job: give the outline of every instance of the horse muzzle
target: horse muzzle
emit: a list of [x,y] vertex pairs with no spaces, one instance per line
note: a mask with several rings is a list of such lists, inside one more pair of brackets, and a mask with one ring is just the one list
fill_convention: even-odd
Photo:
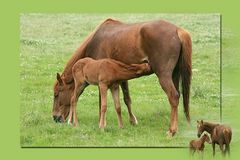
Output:
[[63,123],[64,121],[63,117],[62,116],[58,116],[54,115],[53,118],[53,120],[57,123]]
[[198,132],[197,137],[200,138],[201,134],[200,135]]

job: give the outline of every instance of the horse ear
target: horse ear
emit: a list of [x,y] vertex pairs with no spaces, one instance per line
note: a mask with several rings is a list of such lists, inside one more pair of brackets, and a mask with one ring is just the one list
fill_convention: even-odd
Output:
[[203,120],[202,119],[200,123],[203,124]]
[[60,85],[64,84],[63,83],[63,81],[59,73],[57,73],[57,79]]
[[200,123],[198,119],[197,121],[198,125]]

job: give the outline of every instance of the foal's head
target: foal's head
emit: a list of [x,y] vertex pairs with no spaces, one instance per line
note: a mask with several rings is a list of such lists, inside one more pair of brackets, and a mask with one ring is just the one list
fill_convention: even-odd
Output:
[[150,65],[148,64],[150,63],[145,62],[144,63],[138,64],[133,64],[131,65],[137,68],[137,74],[140,75],[147,75],[152,73],[152,70]]
[[205,141],[210,144],[211,144],[211,140],[210,136],[207,132],[203,132],[203,136],[202,134],[201,138],[203,141],[204,143]]
[[52,113],[54,121],[57,122],[64,122],[66,119],[68,115],[70,110],[70,106],[71,96],[73,88],[73,84],[66,84],[59,74],[57,72],[57,80],[54,85],[54,100]]

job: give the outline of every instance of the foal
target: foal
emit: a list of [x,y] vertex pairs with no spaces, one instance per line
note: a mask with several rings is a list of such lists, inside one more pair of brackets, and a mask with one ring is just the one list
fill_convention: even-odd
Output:
[[209,138],[208,132],[207,134],[206,132],[202,134],[201,138],[195,140],[191,140],[189,144],[190,153],[192,153],[192,155],[196,152],[194,151],[200,152],[198,151],[202,152],[204,151],[204,147],[205,147],[204,143],[206,142],[211,143],[210,136]]
[[78,123],[77,115],[76,113],[76,109],[78,97],[82,94],[84,90],[89,84],[98,85],[99,89],[100,97],[99,118],[99,128],[103,129],[106,125],[105,117],[105,113],[107,109],[107,90],[110,88],[114,102],[116,111],[117,112],[118,122],[119,127],[121,128],[123,127],[121,113],[121,108],[119,98],[119,82],[139,77],[143,75],[148,75],[152,73],[149,63],[136,64],[132,64],[128,65],[118,61],[111,59],[105,59],[95,60],[91,58],[85,58],[77,61],[73,66],[72,70],[75,86],[72,96],[71,100],[71,104],[69,116],[69,123],[73,123],[75,127]]
[[[227,151],[229,156],[230,154],[230,145],[232,134],[231,128],[229,126],[218,124],[211,123],[207,122],[203,122],[203,120],[199,121],[197,121],[198,135],[199,138],[200,136],[204,131],[208,132],[211,136],[213,152],[214,157],[215,155],[215,144],[219,144],[221,150],[223,155],[225,155]],[[225,148],[224,150],[224,146],[225,144]]]

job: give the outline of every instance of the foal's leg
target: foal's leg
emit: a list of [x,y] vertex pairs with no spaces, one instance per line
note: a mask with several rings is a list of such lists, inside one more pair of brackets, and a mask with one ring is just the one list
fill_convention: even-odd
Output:
[[118,120],[118,124],[119,128],[123,128],[123,124],[121,114],[121,107],[119,99],[119,86],[118,84],[114,84],[111,88],[112,96],[114,101],[115,107],[117,114]]
[[100,87],[98,85],[99,95],[99,122],[100,124],[101,111],[101,96]]
[[193,156],[195,152],[195,149],[190,147],[189,150],[190,156]]
[[101,113],[99,125],[99,128],[104,129],[104,128],[106,125],[105,115],[107,108],[107,92],[108,86],[106,84],[102,83],[100,83],[99,86],[100,91],[101,95]]
[[78,120],[76,111],[77,101],[79,97],[82,93],[83,93],[84,89],[89,85],[85,82],[81,83],[75,83],[75,87],[71,100],[71,105],[70,110],[68,123],[71,124],[73,123],[74,126],[77,126],[78,124]]
[[201,159],[203,159],[204,155],[204,150],[202,150],[201,153]]
[[134,125],[138,124],[137,118],[135,116],[132,112],[131,107],[131,100],[129,92],[128,81],[123,81],[121,84],[121,86],[124,98],[124,101],[128,109],[128,110],[130,121],[131,124]]

